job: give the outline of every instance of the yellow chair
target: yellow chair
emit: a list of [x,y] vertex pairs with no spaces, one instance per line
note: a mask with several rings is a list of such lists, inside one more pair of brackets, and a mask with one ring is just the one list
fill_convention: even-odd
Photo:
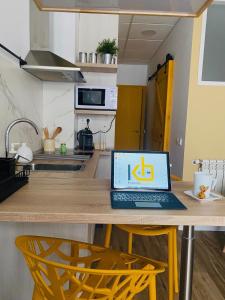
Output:
[[[168,300],[174,300],[174,292],[179,293],[178,276],[178,267],[177,244],[177,226],[165,226],[143,225],[114,225],[122,230],[128,232],[128,254],[132,254],[133,235],[149,236],[153,236],[168,235],[168,265],[167,263],[168,269]],[[106,228],[106,232],[104,244],[105,247],[109,247],[111,238],[112,226],[110,223]]]
[[32,275],[35,285],[33,295],[33,300],[91,300],[95,299],[104,300],[129,300],[133,299],[135,295],[143,291],[144,289],[149,288],[149,300],[156,300],[156,275],[164,271],[165,264],[160,262],[136,255],[131,255],[102,247],[85,243],[62,239],[46,237],[30,236],[21,236],[16,238],[16,245],[23,254]]

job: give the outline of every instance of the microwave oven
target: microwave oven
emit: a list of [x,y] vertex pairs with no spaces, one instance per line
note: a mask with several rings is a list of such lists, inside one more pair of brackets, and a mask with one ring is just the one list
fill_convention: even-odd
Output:
[[76,86],[75,99],[75,108],[78,109],[99,110],[117,110],[117,87],[92,86],[89,86],[84,85],[80,86]]

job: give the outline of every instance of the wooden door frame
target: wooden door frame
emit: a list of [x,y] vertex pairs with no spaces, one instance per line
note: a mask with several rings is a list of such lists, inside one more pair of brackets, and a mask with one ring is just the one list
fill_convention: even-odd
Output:
[[169,60],[168,62],[168,66],[167,85],[167,93],[166,106],[165,119],[164,136],[163,147],[163,151],[169,151],[170,147],[170,143],[171,127],[172,124],[171,123],[172,107],[173,103],[172,104],[173,98],[173,92],[174,72],[174,60]]

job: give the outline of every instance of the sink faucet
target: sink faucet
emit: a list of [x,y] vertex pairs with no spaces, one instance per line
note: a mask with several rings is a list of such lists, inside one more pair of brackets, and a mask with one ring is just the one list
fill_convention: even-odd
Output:
[[19,118],[21,119],[17,119],[10,123],[7,128],[5,132],[5,152],[6,158],[8,157],[9,153],[9,134],[11,130],[16,124],[21,123],[27,123],[31,125],[35,130],[37,135],[38,135],[39,131],[38,132],[38,128],[34,122],[26,118]]

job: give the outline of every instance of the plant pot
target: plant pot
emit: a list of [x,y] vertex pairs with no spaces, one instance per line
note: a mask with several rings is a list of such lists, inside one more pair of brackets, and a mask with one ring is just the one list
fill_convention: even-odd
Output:
[[112,62],[112,55],[108,53],[105,53],[101,55],[102,63],[105,64],[111,64]]

